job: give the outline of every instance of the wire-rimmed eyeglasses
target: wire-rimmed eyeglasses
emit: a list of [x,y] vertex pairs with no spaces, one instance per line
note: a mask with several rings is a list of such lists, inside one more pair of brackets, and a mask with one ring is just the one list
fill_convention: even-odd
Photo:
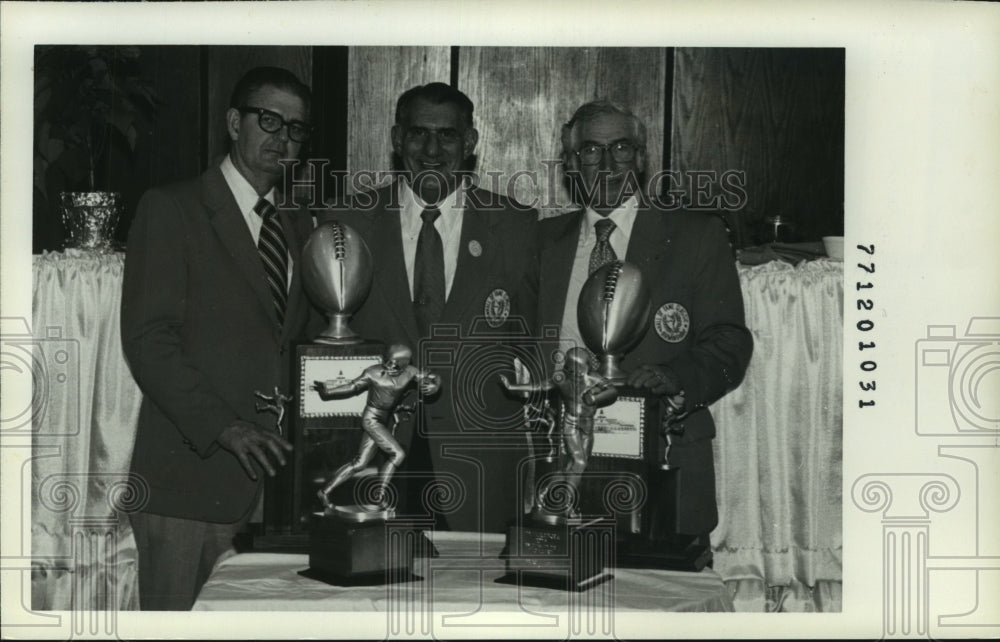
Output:
[[632,143],[626,140],[621,140],[606,144],[588,144],[583,146],[575,152],[579,158],[581,163],[585,165],[594,165],[600,163],[606,150],[610,153],[612,158],[615,162],[623,163],[632,161],[635,157],[637,147]]

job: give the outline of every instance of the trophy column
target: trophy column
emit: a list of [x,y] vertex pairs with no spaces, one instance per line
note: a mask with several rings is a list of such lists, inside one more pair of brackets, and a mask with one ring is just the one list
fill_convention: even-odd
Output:
[[417,402],[409,400],[410,393],[436,394],[441,378],[412,366],[412,349],[402,345],[388,346],[361,338],[348,325],[349,316],[361,306],[370,289],[373,269],[370,253],[362,238],[353,229],[336,221],[319,226],[308,239],[302,253],[304,286],[311,299],[328,316],[328,326],[312,343],[296,345],[293,368],[296,402],[293,415],[294,477],[292,494],[293,530],[308,531],[309,569],[302,575],[337,585],[379,584],[410,579],[413,557],[418,554],[432,554],[433,547],[422,532],[427,524],[395,518],[399,495],[390,481],[406,454],[395,435],[396,425],[414,411]]
[[362,304],[371,286],[373,269],[369,249],[355,230],[336,221],[318,226],[306,242],[301,255],[303,287],[310,299],[327,317],[327,327],[311,341],[294,343],[291,350],[290,377],[292,388],[285,394],[276,389],[271,397],[258,392],[258,409],[276,412],[281,417],[287,412],[289,418],[288,438],[294,446],[290,465],[265,486],[265,534],[254,538],[253,549],[305,552],[308,545],[307,535],[310,516],[323,508],[316,494],[328,473],[354,454],[360,439],[363,398],[323,402],[311,387],[315,380],[353,379],[367,367],[381,362],[384,345],[358,336],[348,325],[349,318]]

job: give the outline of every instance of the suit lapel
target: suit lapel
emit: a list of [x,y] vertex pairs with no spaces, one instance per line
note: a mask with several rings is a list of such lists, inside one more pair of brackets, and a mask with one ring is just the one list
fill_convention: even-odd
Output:
[[539,317],[541,326],[553,325],[561,326],[569,283],[583,219],[583,210],[565,215],[568,219],[566,223],[542,250],[540,258],[541,282],[539,290]]
[[277,318],[273,308],[272,297],[266,283],[260,257],[251,234],[234,198],[219,168],[215,167],[203,174],[202,187],[202,200],[214,230],[252,289],[265,312],[277,325]]
[[[482,280],[484,275],[491,274],[493,262],[500,258],[497,242],[492,228],[493,222],[489,213],[475,209],[470,198],[463,213],[461,234],[455,273],[453,281],[442,316],[443,322],[458,322],[471,304],[475,302],[475,294],[482,291]],[[479,247],[480,256],[474,256],[469,247]]]
[[[295,319],[301,307],[305,302],[301,281],[302,265],[301,250],[311,230],[311,217],[307,210],[297,207],[278,209],[281,222],[288,244],[288,248],[292,263],[292,277],[289,288],[289,294],[287,308],[285,312],[285,323],[282,329],[282,341],[288,339],[288,331],[291,326],[290,321]],[[303,217],[309,219],[309,223],[303,222]],[[281,204],[282,200],[279,196],[276,200]]]
[[[370,221],[370,230],[366,235],[376,272],[376,277],[372,287],[377,288],[388,303],[388,307],[406,333],[412,346],[416,346],[419,338],[404,260],[400,216],[400,210],[387,208],[386,204],[392,201],[392,193],[387,191],[379,194],[379,202],[382,206],[373,211]],[[393,183],[386,190],[396,189]]]
[[669,232],[661,217],[668,216],[668,214],[647,209],[641,209],[637,212],[628,247],[625,260],[639,265],[639,259],[645,262],[651,262],[658,261],[661,255],[668,251]]

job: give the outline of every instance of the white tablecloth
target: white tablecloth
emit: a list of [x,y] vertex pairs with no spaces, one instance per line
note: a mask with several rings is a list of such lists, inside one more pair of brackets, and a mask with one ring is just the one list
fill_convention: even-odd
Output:
[[697,573],[631,569],[613,569],[613,579],[580,593],[494,582],[505,574],[503,562],[497,557],[503,545],[504,535],[438,532],[428,533],[440,553],[440,557],[415,561],[415,568],[426,568],[423,581],[364,587],[338,587],[304,577],[297,573],[309,567],[307,555],[260,553],[239,554],[221,561],[202,590],[193,608],[197,611],[287,611],[417,612],[430,603],[435,614],[493,611],[537,613],[564,612],[575,607],[585,610],[701,612],[734,610],[729,593],[718,574],[710,569]]
[[32,322],[34,356],[40,367],[36,373],[32,412],[24,415],[32,419],[34,457],[32,463],[32,604],[34,609],[138,609],[137,556],[129,522],[119,509],[142,504],[145,496],[139,485],[129,483],[128,473],[142,394],[130,374],[121,349],[119,314],[124,254],[103,254],[70,250],[34,256]]
[[[840,610],[843,263],[822,259],[793,266],[779,262],[739,269],[749,325],[755,340],[754,355],[743,384],[712,407],[719,433],[715,441],[720,523],[712,537],[716,568],[733,591],[740,611],[791,610]],[[129,372],[120,348],[119,309],[123,256],[67,252],[34,257],[33,318],[27,347],[45,367],[36,386],[35,407],[23,413],[32,419],[36,452],[32,472],[32,592],[36,609],[69,609],[83,600],[96,609],[105,605],[87,596],[107,596],[119,610],[137,608],[135,550],[128,522],[110,504],[111,497],[141,502],[142,496],[125,497],[115,489],[126,479],[141,394]],[[106,544],[96,551],[76,549],[71,518],[101,521],[99,535]],[[106,588],[81,595],[74,588],[74,578],[88,586]],[[69,346],[69,361],[59,360],[63,346]],[[102,534],[110,529],[117,535],[107,541]]]

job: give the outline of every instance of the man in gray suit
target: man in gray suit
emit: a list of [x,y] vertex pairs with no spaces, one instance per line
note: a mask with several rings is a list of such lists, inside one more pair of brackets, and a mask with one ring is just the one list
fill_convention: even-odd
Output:
[[150,190],[143,197],[129,235],[121,308],[123,349],[143,395],[131,470],[149,486],[148,504],[130,516],[139,555],[140,604],[143,610],[189,610],[215,562],[254,511],[262,486],[262,473],[274,476],[277,465],[284,465],[291,446],[255,408],[255,392],[288,391],[287,351],[291,341],[302,336],[311,313],[300,283],[301,248],[313,226],[308,211],[285,207],[278,189],[283,173],[280,159],[295,159],[310,133],[310,90],[287,70],[267,67],[250,70],[236,85],[225,119],[232,148],[223,161],[196,179]]

